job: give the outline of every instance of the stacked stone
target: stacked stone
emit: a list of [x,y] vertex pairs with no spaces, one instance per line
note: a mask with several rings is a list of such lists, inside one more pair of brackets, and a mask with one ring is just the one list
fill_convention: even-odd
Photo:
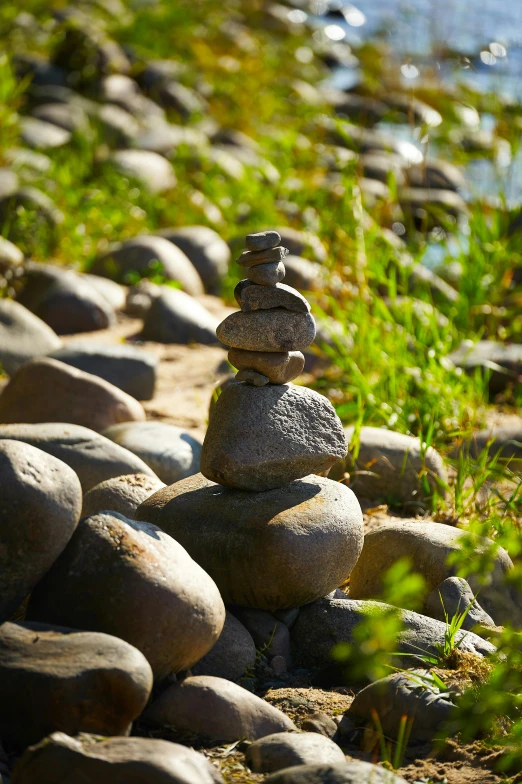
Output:
[[230,346],[229,362],[239,370],[235,379],[260,388],[270,383],[280,385],[291,381],[301,374],[304,367],[304,357],[301,351],[309,346],[315,338],[315,326],[307,300],[296,290],[282,283],[285,273],[283,260],[288,254],[288,249],[280,246],[281,236],[275,231],[266,231],[247,235],[246,240],[247,249],[240,256],[238,263],[247,270],[247,279],[240,281],[236,287],[234,294],[241,311],[225,319],[217,330],[217,336],[226,345]]

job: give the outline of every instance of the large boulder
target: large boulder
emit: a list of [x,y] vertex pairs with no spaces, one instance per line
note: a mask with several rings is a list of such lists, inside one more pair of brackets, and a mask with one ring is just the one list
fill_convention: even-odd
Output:
[[199,472],[201,445],[198,440],[181,428],[170,424],[154,421],[146,422],[132,422],[113,425],[104,431],[104,435],[111,440],[139,456],[157,475],[165,484],[170,484]]
[[33,592],[28,609],[28,618],[113,634],[135,646],[147,657],[156,678],[163,678],[170,674],[188,668],[209,651],[221,633],[225,617],[223,602],[213,581],[190,557],[180,544],[154,525],[130,520],[114,512],[105,512],[82,519],[66,550]]
[[56,458],[30,445],[11,440],[0,440],[0,482],[1,492],[0,515],[0,622],[8,619],[47,571],[65,548],[77,525],[81,509],[81,487],[78,477],[71,468]]
[[180,784],[223,784],[223,778],[217,769],[201,754],[185,746],[158,739],[136,737],[99,739],[99,737],[84,735],[77,739],[60,732],[55,732],[39,744],[28,749],[17,763],[13,772],[12,784],[33,784],[37,781],[43,784],[69,784],[80,779],[83,784]]
[[133,518],[135,512],[139,505],[154,493],[166,486],[159,479],[143,474],[128,474],[105,480],[88,491],[83,498],[82,517],[89,516],[105,510],[115,511],[127,517]]
[[345,762],[345,755],[338,745],[328,738],[315,732],[293,733],[280,733],[265,736],[253,742],[249,747],[246,753],[246,761],[250,768],[255,772],[269,773],[289,767],[304,764],[320,763],[325,764],[341,764]]
[[221,282],[227,273],[231,255],[229,247],[225,241],[214,230],[204,226],[197,225],[161,230],[158,234],[173,243],[182,250],[194,265],[202,280],[207,292],[214,294],[219,294]]
[[361,551],[363,534],[361,509],[352,492],[340,484],[319,476],[310,476],[290,483],[278,489],[265,492],[245,492],[228,489],[207,480],[200,473],[157,492],[139,507],[135,517],[155,523],[179,542],[216,582],[225,602],[272,611],[283,608],[299,606],[325,595],[342,583],[349,575]]
[[142,473],[159,481],[153,471],[137,456],[90,429],[65,423],[44,423],[35,425],[27,424],[0,425],[0,439],[12,439],[30,444],[60,459],[74,470],[78,476],[84,493],[104,480],[128,474]]
[[250,633],[234,615],[227,610],[225,621],[221,634],[211,650],[191,668],[192,675],[209,675],[233,681],[238,681],[248,669],[253,667],[256,659],[256,645]]
[[204,294],[203,285],[195,268],[187,257],[180,249],[163,237],[143,235],[112,246],[106,253],[96,259],[90,271],[96,274],[111,278],[123,283],[132,282],[129,276],[136,273],[144,278],[155,272],[168,280],[177,281],[183,290],[193,296]]
[[[448,564],[448,557],[454,553],[461,552],[462,565],[472,561],[473,557],[491,548],[492,568],[487,574],[480,563],[478,572],[469,574],[467,578],[474,593],[480,592],[480,604],[499,623],[522,625],[522,608],[518,592],[509,585],[506,578],[513,565],[508,553],[501,547],[496,547],[491,540],[477,536],[473,536],[460,529],[433,522],[404,521],[381,526],[365,535],[363,550],[350,578],[350,597],[354,599],[378,598],[382,593],[382,577],[395,562],[404,558],[410,559],[413,568],[423,576],[426,584],[425,596],[448,577],[453,575],[458,566]],[[470,536],[473,549],[469,552]]]
[[202,304],[184,292],[166,287],[162,287],[160,292],[153,297],[145,316],[142,334],[143,339],[169,344],[181,344],[200,343],[206,345],[213,345],[218,343],[216,332],[218,321]]
[[148,400],[153,397],[156,380],[158,360],[154,354],[131,345],[105,345],[86,340],[71,343],[52,353],[51,357],[80,370],[101,378],[130,395],[138,400]]
[[26,362],[38,356],[47,354],[61,347],[61,340],[49,326],[19,303],[5,299],[0,299],[0,364],[2,369],[9,374],[13,373]]
[[120,639],[106,635],[28,623],[4,623],[0,628],[0,688],[2,695],[0,706],[0,733],[3,741],[21,748],[40,740],[51,732],[58,730],[74,735],[79,732],[90,732],[102,735],[123,735],[129,732],[131,723],[140,715],[148,700],[152,686],[152,672],[147,660],[138,650]]
[[63,420],[65,414],[72,424],[82,425],[100,431],[114,424],[131,420],[145,420],[145,413],[140,403],[132,397],[111,384],[98,377],[51,358],[33,359],[15,372],[0,396],[0,421],[5,424],[26,423],[58,422]]
[[296,729],[292,721],[278,709],[240,686],[227,680],[210,676],[193,676],[170,686],[153,702],[144,714],[144,721],[155,726],[172,726],[180,731],[194,733],[215,740],[228,742],[244,738],[254,740],[273,733]]
[[312,390],[289,383],[256,388],[244,383],[235,383],[223,390],[214,408],[204,442],[201,460],[201,471],[207,478],[233,488],[261,491],[280,487],[308,474],[324,472],[346,455],[346,442],[341,423],[333,407],[326,397]]

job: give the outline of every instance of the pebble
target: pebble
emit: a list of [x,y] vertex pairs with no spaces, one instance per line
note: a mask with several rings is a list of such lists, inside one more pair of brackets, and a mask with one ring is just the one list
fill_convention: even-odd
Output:
[[[251,370],[263,375],[270,383],[281,385],[292,381],[300,375],[304,369],[305,359],[303,354],[299,351],[281,352],[250,351],[236,348],[232,348],[228,353],[228,359],[230,363],[241,371]],[[239,374],[235,377],[239,380],[244,380],[239,378]]]
[[20,119],[20,138],[29,148],[51,149],[60,147],[68,143],[71,138],[71,132],[59,127],[52,123],[33,117],[24,117]]
[[224,784],[224,780],[216,767],[201,754],[185,746],[158,739],[136,737],[103,738],[82,734],[81,738],[73,738],[61,732],[54,732],[39,744],[28,749],[17,763],[13,773],[12,784],[32,784],[36,781],[71,782],[78,780],[100,784],[141,784],[145,781],[149,784]]
[[166,486],[158,479],[142,474],[127,474],[103,481],[89,490],[83,497],[82,518],[107,510],[113,511],[132,519],[138,506],[158,490]]
[[[209,422],[201,457],[201,472],[209,479],[238,489],[259,491],[273,489],[306,475],[325,471],[346,455],[346,443],[341,423],[333,407],[326,397],[310,389],[289,384],[257,388],[237,383],[231,385],[221,393]],[[248,427],[248,422],[255,422],[255,427]]]
[[231,254],[229,246],[213,229],[205,226],[194,225],[175,229],[166,229],[157,233],[176,245],[183,251],[193,264],[202,280],[206,291],[212,294],[219,294],[222,281],[228,271]]
[[278,283],[274,286],[270,287],[256,285],[246,278],[237,284],[234,291],[235,298],[242,311],[252,311],[279,308],[302,313],[310,313],[310,306],[305,297],[292,287],[282,283]]
[[250,268],[248,272],[249,280],[257,284],[264,286],[273,286],[284,279],[285,275],[285,265],[280,261],[279,263],[270,263],[260,265]]
[[225,609],[215,583],[191,558],[180,544],[154,525],[128,519],[116,513],[106,511],[82,519],[66,550],[31,594],[27,615],[29,619],[112,634],[124,640],[142,652],[149,662],[156,679],[187,669],[210,650],[220,635],[225,620]]
[[30,445],[12,440],[0,440],[0,485],[2,489],[2,501],[0,507],[0,623],[9,619],[37,583],[44,575],[65,548],[77,525],[81,509],[81,487],[77,476],[71,468],[56,458]]
[[247,492],[230,490],[207,480],[201,475],[196,475],[160,491],[143,503],[136,512],[137,517],[154,523],[179,542],[214,580],[227,604],[266,610],[270,612],[291,607],[299,607],[327,594],[346,579],[361,553],[363,538],[362,514],[356,498],[345,486],[320,476],[309,476],[268,492]]
[[148,421],[144,422],[126,422],[112,426],[104,431],[103,435],[138,456],[152,469],[162,482],[171,484],[199,472],[201,449],[201,443],[189,433],[183,429],[173,425],[157,421]]
[[21,749],[32,743],[36,743],[51,732],[60,731],[74,735],[80,732],[91,732],[101,735],[126,735],[130,730],[131,724],[145,708],[152,688],[152,674],[150,666],[142,653],[121,639],[104,634],[25,623],[4,623],[0,628],[0,688],[3,698],[0,704],[0,733],[3,741]]
[[162,287],[159,295],[154,297],[144,320],[142,335],[143,339],[169,344],[185,344],[197,343],[205,345],[214,345],[218,343],[216,336],[217,319],[199,302],[184,292],[167,287]]
[[0,394],[0,419],[3,424],[60,422],[66,417],[71,424],[80,425],[101,431],[114,424],[131,420],[145,420],[145,412],[139,402],[116,387],[98,377],[51,358],[33,359],[17,370]]
[[11,375],[26,362],[38,356],[47,354],[62,347],[62,341],[51,328],[22,305],[9,299],[0,299],[0,361],[3,371]]
[[477,625],[492,626],[496,625],[493,619],[482,609],[469,584],[464,578],[453,576],[445,579],[430,593],[426,599],[424,609],[426,615],[442,621],[452,618],[457,615],[462,616],[463,612],[467,613],[463,620],[461,628],[471,630]]
[[269,773],[302,764],[341,764],[345,762],[345,755],[338,745],[328,738],[313,732],[291,733],[283,733],[279,732],[264,737],[253,742],[248,748],[246,754],[246,762],[255,773]]
[[249,251],[261,251],[274,248],[280,244],[281,240],[280,234],[277,231],[270,230],[266,231],[247,234],[246,239],[246,246]]
[[384,767],[359,760],[352,759],[340,765],[322,764],[301,765],[288,768],[272,774],[265,779],[265,784],[325,784],[326,781],[330,784],[407,784],[406,780]]
[[265,386],[269,383],[270,379],[266,376],[252,369],[243,369],[238,372],[235,377],[237,381],[244,382],[252,386],[259,387]]
[[227,346],[254,351],[278,352],[289,351],[297,351],[305,349],[313,342],[316,334],[315,321],[309,313],[295,313],[284,310],[259,310],[248,312],[237,311],[226,318],[217,328],[216,333],[219,340]]
[[157,698],[144,714],[144,721],[154,726],[173,726],[179,731],[194,733],[216,741],[233,742],[241,738],[256,740],[272,733],[296,729],[294,724],[284,713],[242,687],[227,680],[210,676],[193,676],[172,685]]
[[209,675],[232,681],[239,681],[249,669],[253,668],[257,656],[256,645],[251,635],[245,626],[227,609],[224,626],[220,636],[210,651],[191,668],[192,675]]
[[256,266],[265,263],[278,263],[284,260],[288,253],[288,249],[280,246],[278,247],[261,251],[244,251],[237,261],[239,265],[248,268]]

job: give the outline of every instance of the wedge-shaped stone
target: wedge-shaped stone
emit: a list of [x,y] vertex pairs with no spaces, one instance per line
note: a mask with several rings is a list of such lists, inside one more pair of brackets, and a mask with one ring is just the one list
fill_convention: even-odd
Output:
[[253,267],[265,263],[280,263],[288,254],[288,249],[280,246],[275,248],[258,251],[251,251],[247,250],[242,253],[238,260],[238,264],[246,268]]
[[233,348],[228,353],[229,362],[239,370],[251,369],[268,378],[270,383],[280,385],[292,381],[300,375],[304,368],[305,359],[303,354],[297,351],[285,352],[272,352],[250,351]]
[[315,339],[315,321],[309,313],[295,313],[281,309],[246,312],[239,311],[231,314],[219,325],[216,331],[217,336],[221,342],[228,346],[254,351],[276,352],[302,350],[307,348]]
[[278,308],[304,313],[310,312],[310,305],[302,294],[292,287],[282,283],[277,283],[274,287],[259,286],[246,279],[239,282],[234,291],[235,298],[242,311],[251,311]]
[[284,279],[286,272],[284,262],[260,264],[248,270],[248,277],[250,281],[259,285],[266,286],[273,286]]

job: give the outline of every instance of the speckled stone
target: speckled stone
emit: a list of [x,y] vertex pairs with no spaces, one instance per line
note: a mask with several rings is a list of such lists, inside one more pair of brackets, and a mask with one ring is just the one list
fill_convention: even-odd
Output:
[[200,471],[209,479],[229,487],[256,491],[273,489],[311,473],[320,473],[328,469],[346,454],[347,448],[342,425],[333,407],[326,397],[312,390],[288,384],[275,386],[271,385],[256,389],[242,383],[234,383],[225,389],[218,399],[211,417],[203,446]]
[[284,279],[285,275],[285,265],[280,261],[278,264],[274,263],[261,264],[257,266],[250,268],[248,272],[248,277],[251,282],[264,286],[273,286]]
[[264,386],[269,383],[269,378],[263,374],[259,373],[252,369],[247,368],[239,371],[236,375],[236,380],[240,382],[244,382],[252,386],[259,387]]
[[263,232],[251,233],[246,236],[246,246],[249,251],[259,251],[276,247],[281,242],[281,236],[277,231],[269,230]]
[[239,307],[246,312],[257,310],[264,310],[276,308],[282,308],[292,311],[305,313],[310,311],[310,305],[302,294],[295,289],[283,283],[279,283],[270,287],[257,285],[250,280],[246,279],[239,282],[235,288],[234,295]]
[[272,352],[250,351],[233,348],[228,353],[229,362],[239,370],[251,369],[267,377],[272,384],[283,384],[292,381],[303,372],[305,360],[304,356],[300,351],[282,352]]
[[261,251],[243,251],[243,252],[237,261],[242,266],[248,268],[265,263],[276,263],[282,261],[289,253],[288,249],[281,246],[278,247]]
[[299,351],[305,349],[315,340],[315,321],[309,313],[295,313],[280,309],[245,312],[239,311],[230,315],[217,327],[216,334],[220,341],[227,346],[254,351],[278,352],[289,351]]

